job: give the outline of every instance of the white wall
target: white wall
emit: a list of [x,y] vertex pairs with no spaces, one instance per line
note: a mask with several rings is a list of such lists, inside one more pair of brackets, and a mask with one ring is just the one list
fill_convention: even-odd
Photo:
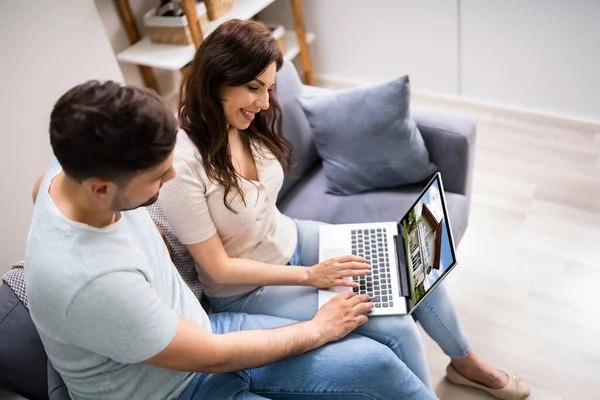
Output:
[[3,124],[0,133],[0,170],[3,174],[2,191],[0,198],[0,274],[7,270],[13,262],[22,259],[32,210],[31,197],[31,188],[37,176],[44,171],[51,157],[48,135],[49,114],[55,101],[69,88],[88,79],[104,79],[123,80],[93,0],[13,1],[9,9],[0,13],[0,52],[3,56],[0,77],[0,111]]
[[[574,119],[600,121],[600,0],[379,0],[375,1],[353,0],[302,0],[306,29],[317,34],[317,40],[310,46],[314,75],[333,85],[343,85],[387,80],[402,74],[410,74],[414,91],[455,96],[466,100],[546,113]],[[113,1],[96,0],[114,50],[118,53],[129,45]],[[260,15],[263,20],[281,22],[293,30],[292,14],[289,0],[278,0]],[[177,88],[178,74],[156,70],[162,93],[171,93]],[[121,64],[127,83],[142,84],[135,66]],[[131,1],[138,19],[157,2],[151,0]]]
[[[414,87],[421,89],[446,93],[457,93],[457,5],[455,0],[379,0],[375,1],[353,0],[302,0],[306,30],[316,33],[317,39],[311,46],[311,52],[314,74],[322,77],[352,81],[378,81],[392,79],[402,74],[409,74]],[[276,2],[260,15],[263,20],[284,21],[287,28],[293,29],[293,21],[289,1],[281,0]]]
[[[410,74],[414,90],[457,96],[472,100],[554,114],[571,118],[600,121],[600,12],[600,0],[403,0],[302,0],[306,29],[317,33],[317,39],[311,47],[315,75],[347,83],[383,81],[404,73]],[[279,0],[264,13],[265,18],[285,18],[287,26],[292,27],[288,1]]]
[[462,96],[573,117],[600,121],[600,0],[511,0],[495,1],[461,0],[461,30]]

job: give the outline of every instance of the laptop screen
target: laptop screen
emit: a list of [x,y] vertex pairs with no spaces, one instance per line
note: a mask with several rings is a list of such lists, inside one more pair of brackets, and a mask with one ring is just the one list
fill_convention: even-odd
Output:
[[434,178],[413,207],[401,221],[408,266],[408,274],[409,290],[413,306],[417,305],[442,277],[446,273],[456,264],[456,259],[450,227],[440,175],[436,174]]

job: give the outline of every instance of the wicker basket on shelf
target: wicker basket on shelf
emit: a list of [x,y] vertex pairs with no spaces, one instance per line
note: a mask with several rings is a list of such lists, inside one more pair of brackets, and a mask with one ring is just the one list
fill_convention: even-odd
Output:
[[233,4],[233,0],[203,0],[206,6],[209,20],[214,20],[219,18],[227,13],[231,9]]
[[[164,17],[155,15],[155,9],[151,9],[144,17],[144,25],[152,42],[156,43],[169,44],[185,45],[194,44],[188,24],[186,16],[177,17],[169,16]],[[205,36],[209,28],[209,23],[207,15],[207,10],[204,3],[199,2],[196,7],[196,11],[198,15],[198,27]]]

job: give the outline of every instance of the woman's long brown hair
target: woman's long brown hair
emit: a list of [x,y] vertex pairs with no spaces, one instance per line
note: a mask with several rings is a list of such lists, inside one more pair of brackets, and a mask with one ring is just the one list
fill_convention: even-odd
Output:
[[[283,62],[281,51],[270,31],[265,25],[257,21],[231,20],[222,24],[205,39],[196,53],[191,65],[184,74],[180,94],[179,117],[181,126],[197,148],[202,158],[202,163],[209,178],[224,187],[224,203],[227,208],[234,212],[229,200],[229,193],[238,194],[245,203],[243,192],[240,185],[240,176],[234,168],[230,155],[226,120],[220,97],[220,89],[224,86],[238,86],[246,84],[261,74],[274,61],[279,71]],[[291,164],[291,144],[282,136],[282,113],[280,107],[272,93],[269,97],[269,108],[256,114],[255,118],[241,136],[248,148],[252,151],[251,143],[257,143],[267,148],[287,170]]]

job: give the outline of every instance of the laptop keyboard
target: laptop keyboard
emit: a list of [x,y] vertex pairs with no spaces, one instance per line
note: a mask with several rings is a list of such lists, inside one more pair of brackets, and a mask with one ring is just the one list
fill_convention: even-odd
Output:
[[371,272],[365,276],[353,277],[353,281],[358,283],[359,287],[353,288],[354,292],[358,294],[368,294],[376,309],[393,307],[390,267],[389,264],[389,254],[387,242],[387,235],[385,227],[376,229],[356,229],[351,231],[352,249],[352,254],[365,258],[367,263],[372,267]]

